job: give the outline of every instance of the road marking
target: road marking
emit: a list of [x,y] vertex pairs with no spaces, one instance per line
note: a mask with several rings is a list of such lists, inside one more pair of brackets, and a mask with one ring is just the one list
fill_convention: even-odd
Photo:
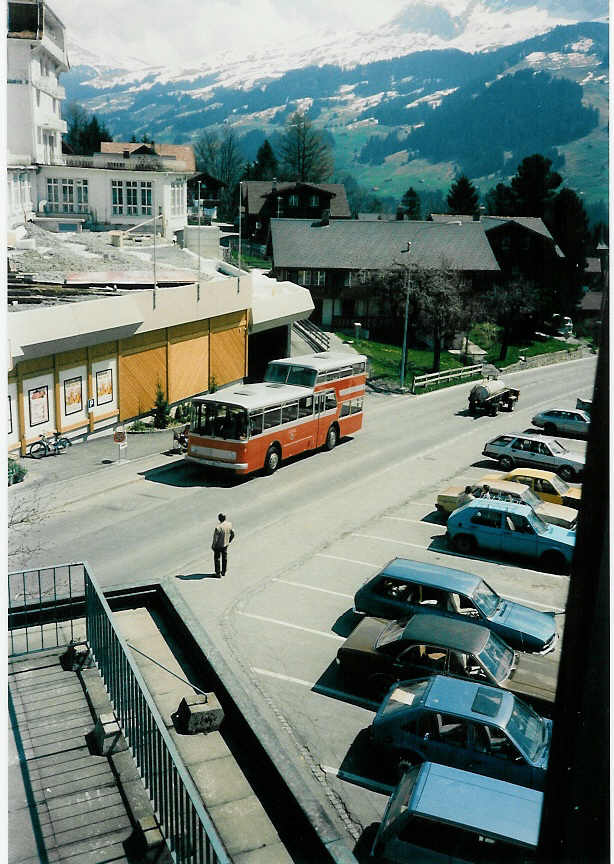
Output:
[[423,520],[415,520],[402,517],[387,516],[382,517],[385,519],[402,522],[429,526],[438,525],[441,527],[440,523],[427,522]]
[[344,691],[317,684],[317,682],[312,682],[257,667],[251,667],[251,670],[255,673],[262,676],[284,681],[306,687],[322,695],[328,695],[345,700],[351,699],[351,702],[362,706],[372,710],[378,710],[380,703],[374,700],[370,700]]
[[286,584],[295,587],[299,587],[314,591],[317,591],[346,599],[352,599],[354,595],[350,595],[343,593],[298,582],[293,581],[280,578],[274,578],[270,581]]
[[315,557],[319,557],[351,563],[376,568],[380,566],[379,564],[372,564],[372,563],[354,559],[322,553],[316,553]]
[[237,614],[242,616],[269,623],[277,624],[278,625],[329,638],[339,641],[345,641],[345,637],[342,637],[336,634],[312,629],[288,622],[264,616],[239,611]]
[[[422,545],[380,536],[356,533],[352,533],[350,536],[407,546],[420,549],[426,552],[445,555],[451,557],[458,557],[466,559],[480,561],[491,564],[504,564],[507,562],[502,562],[477,555],[471,555],[445,549],[441,548],[433,549]],[[517,568],[530,572],[560,580],[565,580],[569,581],[570,577],[566,575],[551,573],[528,568]],[[445,532],[437,535],[439,537],[445,536]],[[508,564],[507,566],[518,567],[514,564]]]
[[347,772],[342,769],[338,769],[328,766],[320,765],[325,774],[336,776],[340,779],[350,782],[373,791],[389,795],[394,791],[395,787],[390,785],[379,782],[367,777]]

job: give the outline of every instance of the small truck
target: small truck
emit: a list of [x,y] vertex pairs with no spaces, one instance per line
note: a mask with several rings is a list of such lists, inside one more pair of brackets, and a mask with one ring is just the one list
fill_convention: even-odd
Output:
[[519,397],[519,391],[506,385],[502,379],[494,378],[486,378],[473,385],[468,398],[469,406],[469,413],[473,416],[484,414],[495,416],[499,410],[513,411],[515,404]]

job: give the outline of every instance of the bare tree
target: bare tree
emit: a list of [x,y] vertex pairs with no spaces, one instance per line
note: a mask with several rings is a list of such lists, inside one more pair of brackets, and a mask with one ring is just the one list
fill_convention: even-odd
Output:
[[41,513],[39,503],[39,499],[35,494],[18,498],[8,502],[8,517],[7,521],[8,533],[8,555],[9,565],[19,559],[24,559],[40,550],[40,544],[35,540],[34,528],[41,520]]
[[231,127],[226,126],[221,136],[214,132],[205,129],[195,144],[195,152],[198,170],[205,171],[225,184],[220,193],[220,218],[225,219],[234,219],[238,209],[238,193],[237,188],[244,166],[244,158],[240,150],[236,136]]
[[428,269],[418,266],[411,266],[410,296],[413,296],[417,309],[418,319],[425,329],[430,330],[433,346],[433,359],[432,372],[440,371],[442,345],[445,339],[450,338],[463,321],[463,295],[466,289],[462,273],[451,268],[443,259],[438,269]]
[[297,111],[289,118],[281,144],[282,171],[287,180],[293,180],[318,183],[329,179],[333,170],[333,162],[331,148],[321,131],[314,128],[311,122],[304,113]]

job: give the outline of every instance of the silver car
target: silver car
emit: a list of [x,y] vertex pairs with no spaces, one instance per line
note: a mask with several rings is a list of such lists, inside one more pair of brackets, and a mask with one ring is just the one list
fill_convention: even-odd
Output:
[[585,465],[585,456],[580,453],[569,451],[559,440],[552,438],[546,438],[537,434],[502,434],[486,443],[481,455],[497,459],[503,471],[510,471],[517,466],[526,466],[556,472],[567,482],[575,480],[583,473]]
[[569,410],[552,409],[546,411],[540,412],[532,418],[532,424],[543,429],[547,435],[554,435],[558,434],[569,435],[587,438],[590,424],[590,417],[586,412],[577,409],[573,410]]

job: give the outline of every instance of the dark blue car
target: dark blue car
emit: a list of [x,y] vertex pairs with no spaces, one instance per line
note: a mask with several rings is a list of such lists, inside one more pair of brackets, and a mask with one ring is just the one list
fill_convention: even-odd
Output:
[[542,612],[500,597],[486,582],[474,574],[433,564],[428,564],[403,558],[394,558],[377,574],[366,582],[355,594],[354,611],[381,618],[399,619],[406,618],[416,612],[430,612],[474,622],[495,631],[509,645],[517,650],[534,653],[547,653],[555,648],[557,636],[553,612]]

